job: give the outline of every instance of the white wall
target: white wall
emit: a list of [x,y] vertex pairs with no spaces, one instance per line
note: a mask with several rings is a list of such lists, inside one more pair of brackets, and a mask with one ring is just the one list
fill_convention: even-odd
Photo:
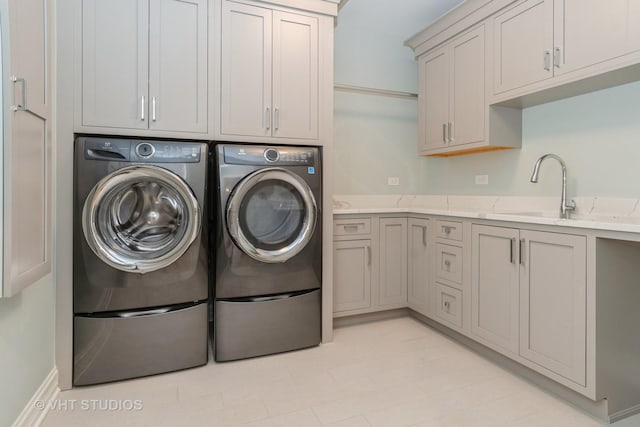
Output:
[[0,426],[10,426],[22,411],[54,366],[54,339],[55,293],[52,276],[49,275],[10,298],[0,299]]
[[[417,100],[385,97],[341,92],[335,91],[334,123],[335,177],[334,193],[339,194],[387,194],[420,193],[426,191],[426,159],[417,156]],[[417,68],[411,49],[403,47],[403,41],[462,0],[402,0],[402,8],[385,0],[349,0],[345,7],[341,9],[335,31],[335,83],[398,91],[417,92]],[[387,177],[400,177],[400,186],[387,186]]]
[[[567,166],[568,176],[568,197],[581,196],[640,198],[640,81],[576,97],[528,108],[523,111],[523,143],[521,149],[448,158],[429,158],[424,165],[426,169],[426,193],[442,194],[509,195],[553,196],[560,193],[561,183],[560,167],[555,160],[548,160],[542,165],[538,184],[531,184],[529,180],[535,161],[540,155],[551,152],[563,158]],[[475,174],[489,174],[489,186],[475,185]]]

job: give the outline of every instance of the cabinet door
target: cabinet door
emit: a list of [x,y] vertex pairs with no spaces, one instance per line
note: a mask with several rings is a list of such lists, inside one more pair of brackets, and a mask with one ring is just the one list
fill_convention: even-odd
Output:
[[226,1],[223,4],[221,52],[222,63],[221,68],[222,85],[221,90],[221,133],[232,135],[259,136],[270,136],[272,123],[271,98],[272,66],[271,57],[272,12],[267,9]]
[[3,227],[3,282],[0,288],[0,296],[6,297],[11,296],[51,272],[51,127],[50,76],[48,66],[48,39],[46,31],[48,27],[48,3],[43,0],[12,0],[8,3],[9,11],[9,33],[3,28],[2,37],[11,39],[10,48],[1,54],[9,69],[4,70],[3,77],[15,76],[19,79],[10,86],[12,90],[3,101],[3,116],[4,140],[2,153],[3,169]]
[[485,55],[484,26],[483,26],[457,39],[450,44],[451,75],[450,110],[451,131],[450,140],[451,145],[456,145],[480,142],[485,139]]
[[517,5],[494,18],[494,94],[514,89],[550,78],[553,74],[553,0],[528,0]]
[[191,132],[206,132],[207,126],[207,0],[151,0],[150,12],[149,53],[150,72],[149,77],[150,117],[149,128],[158,130]]
[[110,1],[92,0],[84,0],[82,7],[82,125],[118,128],[148,128],[148,33],[149,7],[148,0],[114,0]]
[[518,353],[518,313],[519,307],[518,290],[518,269],[516,253],[518,230],[507,228],[472,225],[472,333],[486,342],[501,348],[511,353]]
[[318,19],[285,12],[273,11],[273,136],[288,138],[297,138],[318,139]]
[[560,74],[572,71],[629,53],[640,49],[640,0],[609,0],[605,2],[598,0],[556,0],[555,26],[556,42],[555,47],[562,49],[558,52],[560,56],[555,73]]
[[419,115],[420,151],[424,152],[430,149],[441,148],[447,144],[447,129],[449,110],[449,95],[448,58],[443,48],[427,56],[420,62]]
[[520,277],[520,355],[582,386],[586,384],[586,237],[580,236],[522,230],[520,236],[523,243]]
[[371,308],[371,273],[372,265],[371,240],[356,240],[352,241],[334,241],[334,269],[333,278],[334,312]]
[[430,263],[428,245],[428,220],[422,219],[408,218],[408,279],[407,288],[408,292],[407,299],[409,308],[410,308],[424,315],[428,315],[428,299],[429,279]]
[[393,305],[394,306],[406,306],[407,302],[407,218],[380,218],[380,253],[379,286],[379,295],[378,304],[381,306]]

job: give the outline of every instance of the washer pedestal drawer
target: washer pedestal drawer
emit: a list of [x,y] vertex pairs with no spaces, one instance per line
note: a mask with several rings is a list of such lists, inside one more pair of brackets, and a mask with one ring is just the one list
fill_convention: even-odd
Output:
[[74,321],[74,363],[73,382],[75,386],[101,383],[144,376],[199,366],[207,363],[207,336],[208,316],[207,301],[197,305],[160,314],[150,314],[131,317],[93,317],[75,316]]
[[277,299],[258,298],[251,300],[247,298],[235,300],[219,300],[215,302],[215,361],[226,361],[282,352],[314,346],[321,342],[321,291],[317,289],[301,293],[273,297]]

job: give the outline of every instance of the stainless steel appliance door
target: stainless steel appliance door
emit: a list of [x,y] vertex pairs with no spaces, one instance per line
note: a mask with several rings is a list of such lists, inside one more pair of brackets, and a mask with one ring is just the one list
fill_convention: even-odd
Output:
[[312,238],[318,215],[318,207],[312,191],[303,179],[294,173],[281,168],[264,168],[249,174],[236,185],[227,203],[226,217],[228,231],[234,242],[245,254],[260,262],[273,263],[285,262],[303,250]]
[[125,272],[146,273],[165,268],[181,257],[197,237],[201,227],[202,213],[198,201],[189,187],[182,178],[170,171],[156,166],[143,166],[137,165],[119,169],[99,181],[89,194],[84,204],[82,215],[82,223],[83,233],[88,245],[100,260],[112,267]]

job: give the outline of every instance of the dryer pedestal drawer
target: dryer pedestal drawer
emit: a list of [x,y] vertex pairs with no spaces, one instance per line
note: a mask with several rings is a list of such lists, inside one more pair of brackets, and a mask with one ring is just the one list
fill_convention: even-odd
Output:
[[267,299],[259,298],[250,302],[248,298],[236,301],[220,300],[215,302],[215,361],[224,361],[240,359],[298,349],[318,345],[321,340],[321,293],[319,289],[280,299]]
[[191,307],[159,314],[142,315],[135,317],[91,317],[75,316],[74,321],[74,353],[73,382],[75,386],[101,383],[144,376],[188,368],[206,364],[208,357],[207,346],[208,304],[205,302]]

